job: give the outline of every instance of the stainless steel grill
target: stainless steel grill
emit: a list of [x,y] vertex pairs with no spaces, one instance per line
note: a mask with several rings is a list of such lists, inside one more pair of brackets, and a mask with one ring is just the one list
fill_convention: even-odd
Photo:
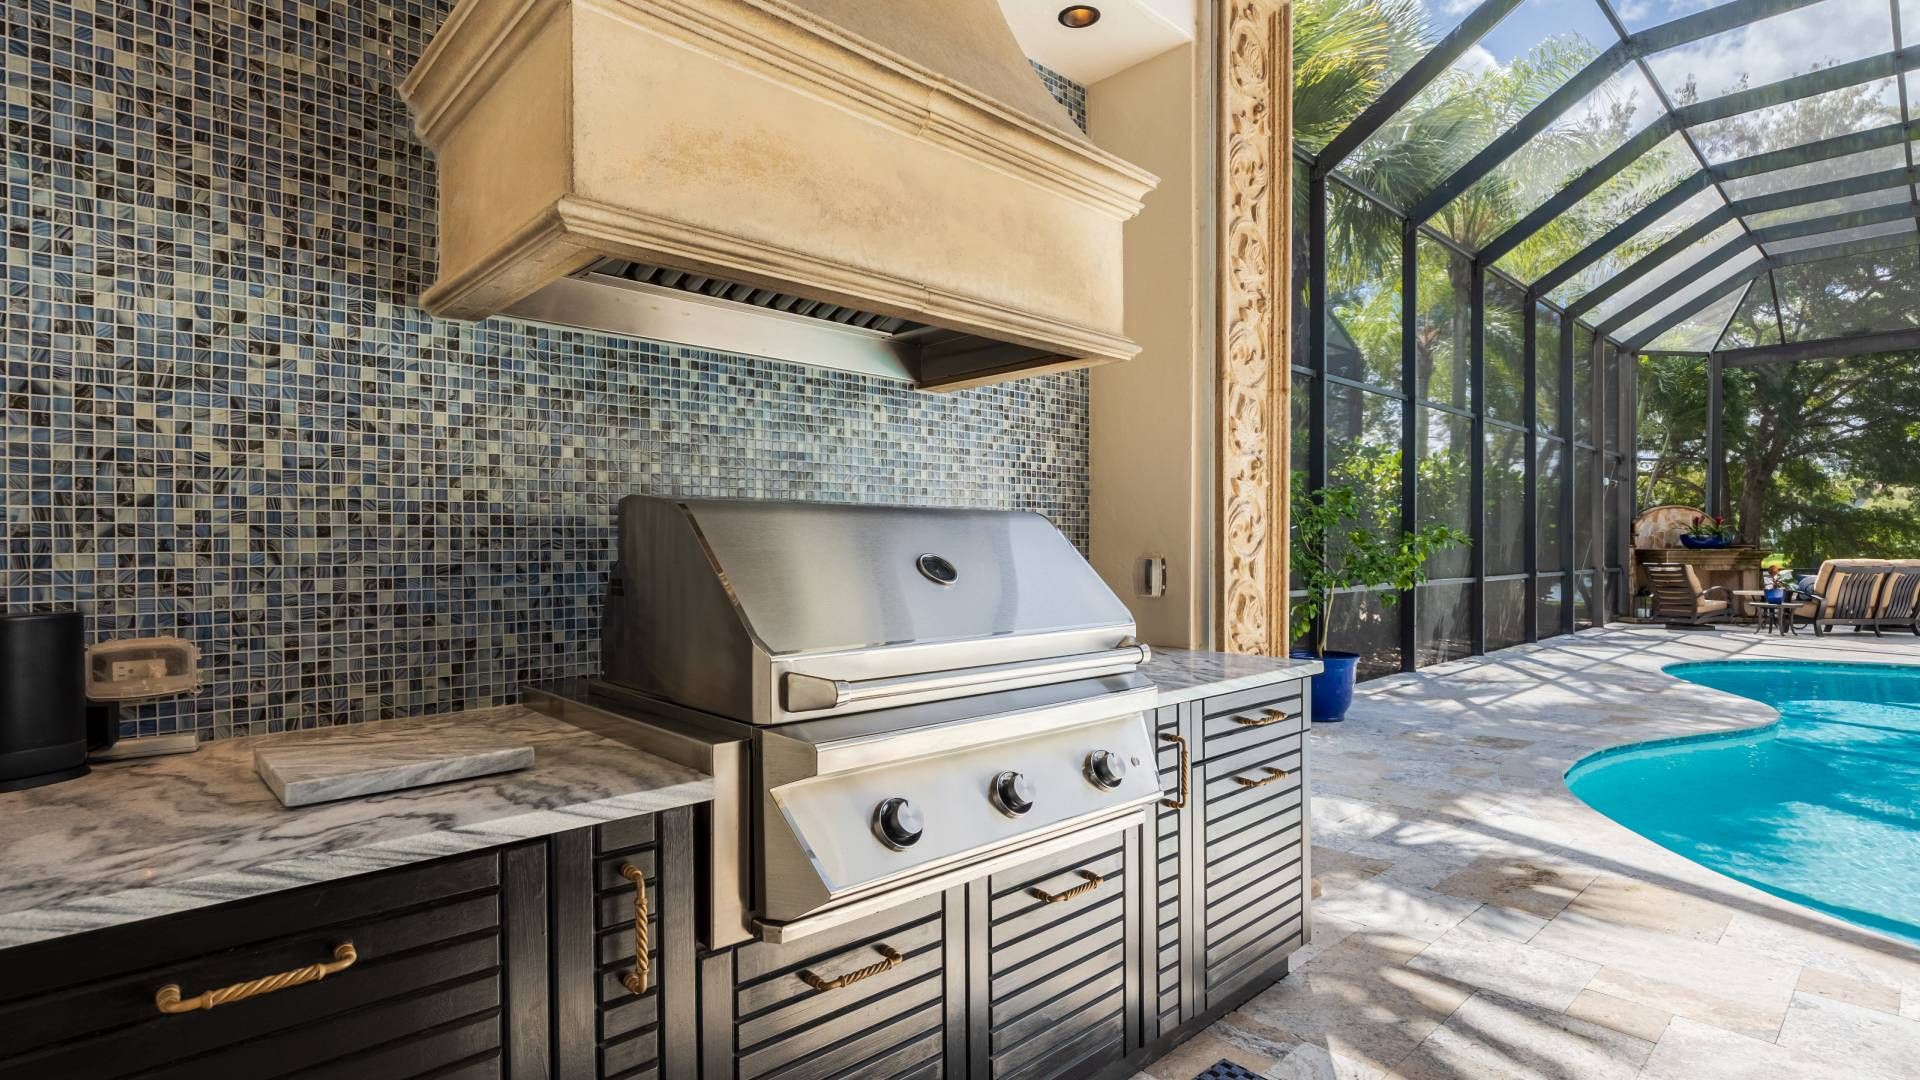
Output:
[[1136,821],[1159,794],[1145,716],[1155,691],[1135,669],[1149,656],[1126,609],[1061,534],[1040,516],[1019,512],[634,498],[621,502],[619,559],[611,578],[604,633],[606,678],[618,687],[742,726],[755,743],[753,898],[760,935],[783,940]]

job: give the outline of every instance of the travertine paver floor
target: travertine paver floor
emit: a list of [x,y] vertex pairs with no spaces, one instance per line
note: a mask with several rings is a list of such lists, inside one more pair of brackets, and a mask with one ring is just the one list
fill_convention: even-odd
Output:
[[1347,723],[1316,727],[1311,738],[1314,916],[1313,940],[1294,960],[1293,974],[1147,1070],[1155,1080],[1185,1080],[1224,1056],[1274,1079],[1339,1077],[1728,1080],[1920,1078],[1920,951],[1816,913],[1718,875],[1624,829],[1572,797],[1561,780],[1566,767],[1593,750],[1624,743],[1769,722],[1767,707],[1664,676],[1662,665],[1690,659],[1777,658],[1920,662],[1920,639],[1910,635],[1776,639],[1738,629],[1704,633],[1622,626],[1364,684]]

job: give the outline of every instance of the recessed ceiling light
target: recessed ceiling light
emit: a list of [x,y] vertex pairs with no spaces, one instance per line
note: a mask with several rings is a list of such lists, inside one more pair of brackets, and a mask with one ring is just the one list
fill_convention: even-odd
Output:
[[1089,27],[1099,21],[1102,12],[1095,6],[1084,4],[1075,4],[1064,8],[1057,14],[1058,21],[1064,26],[1071,29],[1079,29]]

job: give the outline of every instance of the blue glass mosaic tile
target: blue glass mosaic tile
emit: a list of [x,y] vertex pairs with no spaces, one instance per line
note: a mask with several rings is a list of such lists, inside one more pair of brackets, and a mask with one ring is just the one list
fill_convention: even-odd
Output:
[[[270,0],[7,0],[0,53],[7,163],[1,200],[0,479],[7,547],[2,611],[79,607],[94,639],[176,633],[200,644],[207,687],[199,696],[130,710],[129,735],[197,729],[215,737],[465,708],[508,700],[521,682],[597,671],[599,603],[613,542],[613,504],[626,492],[1033,508],[1086,546],[1087,378],[1076,373],[939,396],[857,376],[503,320],[463,323],[431,319],[411,304],[435,272],[436,175],[396,89],[450,7],[450,3]],[[1046,71],[1046,83],[1083,123],[1084,94]]]

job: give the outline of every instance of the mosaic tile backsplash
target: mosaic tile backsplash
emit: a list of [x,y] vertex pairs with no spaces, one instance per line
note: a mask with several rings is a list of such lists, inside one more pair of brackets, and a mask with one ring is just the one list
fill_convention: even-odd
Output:
[[[1045,512],[1084,548],[1087,528],[1085,375],[1055,376],[949,395],[925,395],[857,376],[500,320],[474,324],[434,320],[410,305],[433,274],[436,183],[396,88],[451,3],[110,0],[8,0],[4,11],[5,194],[0,268],[6,287],[0,469],[5,474],[5,611],[79,607],[94,639],[177,634],[201,646],[206,687],[198,697],[134,709],[128,734],[197,729],[213,737],[465,708],[509,699],[520,682],[598,671],[598,621],[617,499],[625,492],[1017,507]],[[1080,118],[1085,99],[1069,81],[1042,76]]]

